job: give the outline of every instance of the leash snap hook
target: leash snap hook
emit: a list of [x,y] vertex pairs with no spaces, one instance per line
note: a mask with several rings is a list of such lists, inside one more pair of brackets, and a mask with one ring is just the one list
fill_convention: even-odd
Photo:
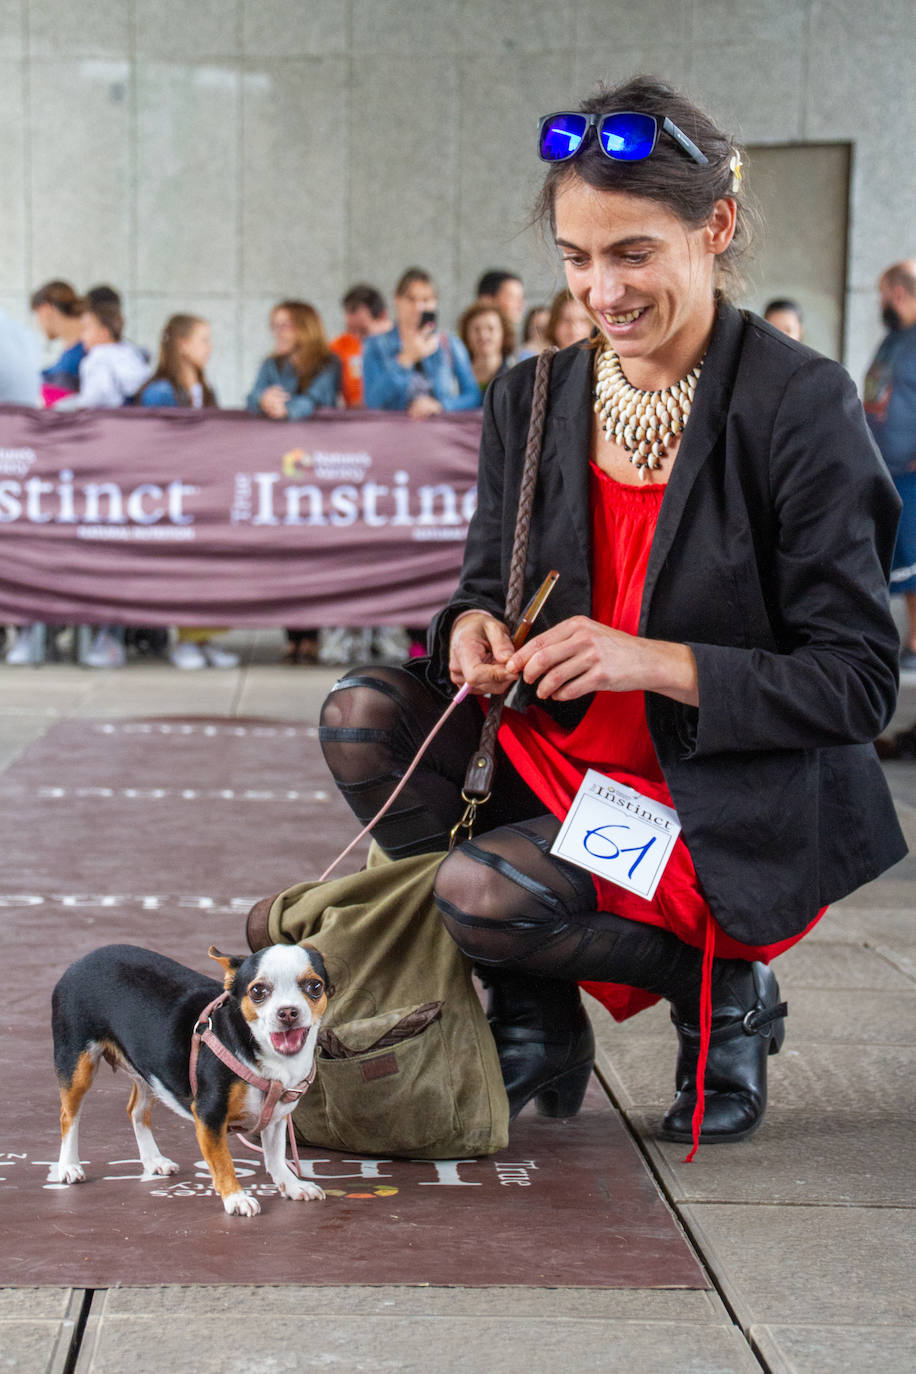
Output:
[[458,842],[460,833],[463,829],[467,832],[466,839],[471,839],[473,835],[473,829],[478,807],[484,804],[489,800],[490,794],[475,798],[468,795],[466,791],[462,790],[461,796],[466,805],[465,810],[458,822],[451,828],[450,833],[449,852],[453,849]]

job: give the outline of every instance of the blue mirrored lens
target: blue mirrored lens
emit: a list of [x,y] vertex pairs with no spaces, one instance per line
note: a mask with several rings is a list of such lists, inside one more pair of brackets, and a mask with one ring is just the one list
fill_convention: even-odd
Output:
[[570,158],[577,153],[582,144],[588,125],[587,119],[584,115],[572,114],[560,114],[544,124],[540,140],[540,156],[546,160],[562,160]]
[[617,113],[605,116],[600,122],[598,132],[602,147],[608,156],[616,160],[640,160],[650,156],[656,136],[656,121],[652,116],[632,113]]

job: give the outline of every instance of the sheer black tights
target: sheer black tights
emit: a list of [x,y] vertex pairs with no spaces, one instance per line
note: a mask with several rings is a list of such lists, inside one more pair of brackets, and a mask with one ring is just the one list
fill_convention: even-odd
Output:
[[[406,770],[426,735],[448,705],[448,698],[429,686],[420,668],[379,666],[355,670],[341,679],[324,703],[318,736],[328,766],[342,795],[363,825],[381,808]],[[477,748],[483,716],[477,701],[470,697],[458,707],[431,745],[400,796],[372,833],[386,853],[395,858],[447,849],[451,830],[464,811],[461,790],[469,758]],[[482,829],[540,813],[544,807],[517,776],[506,758],[497,750],[494,795],[480,813]]]
[[595,887],[588,873],[548,853],[560,823],[552,816],[544,816],[511,824],[464,843],[445,859],[438,872],[435,896],[445,924],[460,948],[478,963],[549,979],[608,981],[639,987],[674,1000],[695,1000],[699,990],[702,954],[666,931],[596,910]]

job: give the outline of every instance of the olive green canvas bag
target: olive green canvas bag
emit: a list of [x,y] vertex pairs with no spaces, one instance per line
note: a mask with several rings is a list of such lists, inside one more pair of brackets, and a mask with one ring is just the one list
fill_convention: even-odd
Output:
[[309,943],[322,953],[334,991],[320,1029],[316,1080],[292,1113],[297,1135],[304,1143],[360,1154],[436,1158],[484,1155],[503,1149],[508,1141],[508,1103],[493,1038],[472,980],[471,964],[444,929],[433,899],[433,883],[443,852],[390,861],[373,843],[366,870],[329,881],[300,883],[261,904],[251,913],[264,921],[270,943]]

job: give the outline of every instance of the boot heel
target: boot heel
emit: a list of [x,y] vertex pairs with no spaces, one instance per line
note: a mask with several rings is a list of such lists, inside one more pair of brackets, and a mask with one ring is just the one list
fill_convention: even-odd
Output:
[[552,1118],[564,1118],[576,1115],[581,1107],[592,1071],[592,1061],[589,1061],[565,1072],[542,1089],[536,1096],[536,1107],[540,1115]]

